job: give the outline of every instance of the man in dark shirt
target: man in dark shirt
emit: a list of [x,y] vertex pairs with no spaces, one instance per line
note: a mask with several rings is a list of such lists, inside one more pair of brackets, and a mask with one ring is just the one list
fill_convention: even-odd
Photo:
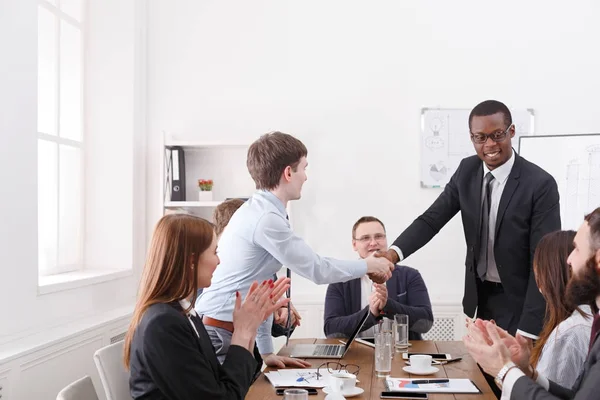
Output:
[[[358,337],[373,337],[372,328],[381,317],[385,316],[393,320],[395,314],[406,314],[409,318],[409,340],[418,340],[422,338],[421,334],[428,332],[433,323],[433,315],[430,300],[426,286],[419,272],[415,269],[404,266],[396,266],[390,279],[384,284],[375,284],[367,277],[329,285],[325,301],[325,320],[324,329],[326,337],[349,337],[358,323],[365,308],[369,308],[370,314]],[[377,251],[387,249],[386,233],[384,224],[377,218],[370,216],[366,216],[359,219],[354,225],[352,231],[352,243],[354,249],[362,259]]]

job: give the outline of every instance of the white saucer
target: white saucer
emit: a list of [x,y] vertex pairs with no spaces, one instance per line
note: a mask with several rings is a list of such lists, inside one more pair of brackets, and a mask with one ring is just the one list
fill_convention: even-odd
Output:
[[419,370],[415,369],[411,366],[406,366],[402,368],[405,372],[416,375],[430,375],[435,373],[439,371],[439,368],[431,366],[429,369],[425,370]]
[[[351,390],[353,391],[349,391],[341,392],[341,394],[345,397],[353,397],[361,394],[364,393],[364,389],[357,386],[356,386]],[[328,386],[326,386],[322,389],[324,393],[328,394],[333,393]]]

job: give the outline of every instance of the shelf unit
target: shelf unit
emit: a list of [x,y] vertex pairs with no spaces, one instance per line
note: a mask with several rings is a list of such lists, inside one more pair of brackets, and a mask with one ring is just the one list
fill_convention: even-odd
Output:
[[[176,137],[164,133],[161,151],[162,171],[162,214],[173,212],[183,212],[195,214],[212,221],[212,214],[215,208],[227,198],[248,198],[255,192],[255,185],[249,174],[246,164],[247,151],[251,143],[237,142],[231,142],[202,141],[187,137]],[[171,201],[170,189],[167,185],[168,179],[167,161],[169,148],[180,147],[184,150],[185,164],[185,201]],[[197,179],[213,179],[213,201],[198,201]],[[287,211],[291,222],[291,210],[288,203]]]
[[166,201],[164,205],[165,208],[192,208],[211,207],[215,207],[219,205],[222,201]]
[[[176,137],[165,132],[163,136],[161,152],[162,170],[162,213],[177,212],[186,212],[195,214],[211,220],[214,208],[227,198],[240,197],[250,197],[254,190],[254,185],[245,165],[247,151],[250,143],[234,142],[200,141],[190,137]],[[183,149],[185,168],[185,180],[181,185],[184,195],[183,201],[173,201],[171,191],[173,179],[173,164],[178,162],[171,157],[172,148],[179,148]],[[213,179],[213,191],[213,201],[199,201],[197,183],[198,179]]]

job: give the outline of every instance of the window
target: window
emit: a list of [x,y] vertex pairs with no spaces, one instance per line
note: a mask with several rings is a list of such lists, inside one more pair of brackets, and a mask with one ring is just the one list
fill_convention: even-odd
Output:
[[39,276],[43,276],[78,270],[83,264],[84,201],[83,174],[84,137],[83,124],[83,59],[84,29],[83,18],[84,0],[39,0],[38,5],[38,113],[37,120],[38,142],[38,247]]

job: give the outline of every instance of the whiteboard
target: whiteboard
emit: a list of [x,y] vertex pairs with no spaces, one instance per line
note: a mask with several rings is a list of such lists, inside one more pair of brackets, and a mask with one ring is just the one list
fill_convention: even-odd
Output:
[[[457,109],[423,108],[421,115],[421,187],[430,188],[438,188],[443,187],[447,184],[463,158],[476,154],[475,150],[470,138],[468,119],[471,109]],[[515,126],[515,136],[512,143],[518,153],[519,136],[532,135],[534,131],[534,113],[532,109],[510,110]]]
[[520,137],[520,154],[527,160],[536,164],[552,175],[557,182],[559,191],[562,229],[566,230],[570,229],[577,230],[583,221],[584,215],[592,211],[600,205],[600,134],[580,134],[582,135],[528,136]]

